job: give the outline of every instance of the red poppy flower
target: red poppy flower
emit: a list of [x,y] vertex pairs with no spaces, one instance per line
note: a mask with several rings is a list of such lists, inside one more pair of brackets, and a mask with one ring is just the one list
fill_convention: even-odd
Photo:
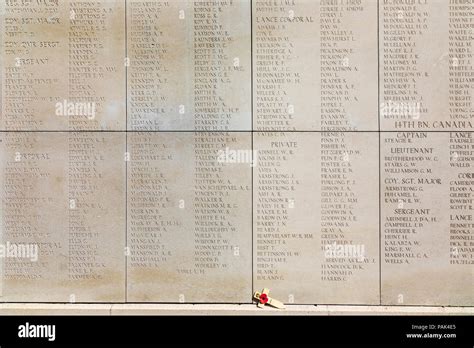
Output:
[[260,303],[262,304],[266,304],[268,301],[269,300],[267,295],[265,294],[261,294],[259,298]]

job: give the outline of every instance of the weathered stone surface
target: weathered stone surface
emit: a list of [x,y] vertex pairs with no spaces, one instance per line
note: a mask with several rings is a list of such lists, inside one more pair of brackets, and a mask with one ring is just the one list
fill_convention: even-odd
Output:
[[111,133],[0,133],[0,196],[1,204],[0,225],[1,247],[4,252],[0,258],[2,275],[0,300],[8,302],[120,302],[125,300],[125,162],[123,158],[125,147],[125,139],[121,134]]
[[350,303],[379,304],[378,185],[376,180],[378,173],[377,133],[256,133],[254,141],[255,148],[258,152],[258,164],[254,172],[254,282],[256,289],[269,288],[277,299],[289,303],[313,303],[334,304]]
[[125,7],[123,1],[89,1],[45,1],[45,3],[22,1],[3,2],[0,6],[0,40],[2,44],[0,59],[2,70],[1,92],[2,98],[2,112],[0,116],[0,130],[31,131],[48,130],[125,130],[126,118],[125,114],[126,94],[125,67]]
[[[250,163],[244,161],[251,152],[251,138],[248,133],[135,133],[128,135],[130,158],[128,173],[128,246],[130,250],[128,261],[128,300],[134,302],[251,302],[251,242],[252,238],[251,217],[252,188]],[[236,150],[244,157],[235,157],[236,161],[230,155]]]
[[[272,297],[293,305],[473,306],[473,194],[472,21],[473,4],[463,1],[422,0],[409,5],[399,1],[353,0],[342,1],[302,0],[275,1],[261,0],[123,0],[19,1],[0,1],[0,302],[88,302],[110,306],[126,302],[150,304],[199,303],[203,306],[250,303],[253,291],[269,288]],[[14,255],[20,245],[38,248],[38,255]]]
[[382,300],[383,304],[405,305],[472,305],[474,299],[472,269],[473,248],[472,235],[474,228],[472,213],[472,202],[474,179],[472,172],[473,164],[473,134],[468,132],[435,133],[429,132],[396,132],[383,135],[382,142],[382,269]]

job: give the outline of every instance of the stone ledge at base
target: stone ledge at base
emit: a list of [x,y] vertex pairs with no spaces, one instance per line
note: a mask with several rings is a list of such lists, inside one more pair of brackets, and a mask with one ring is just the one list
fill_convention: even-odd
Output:
[[28,304],[8,303],[1,303],[0,308],[0,315],[317,315],[321,316],[340,315],[474,315],[474,307],[436,307],[402,306],[364,306],[356,305],[352,306],[334,305],[287,305],[287,309],[279,310],[268,307],[261,309],[251,304],[130,304],[46,304],[32,303]]

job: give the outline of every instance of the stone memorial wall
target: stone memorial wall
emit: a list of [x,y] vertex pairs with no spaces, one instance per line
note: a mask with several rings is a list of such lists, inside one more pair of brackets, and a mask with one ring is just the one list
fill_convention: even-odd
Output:
[[473,306],[474,220],[474,64],[474,2],[469,0],[5,0],[0,3],[0,93],[0,303],[252,303],[253,293],[269,287],[274,297],[287,304],[330,304],[406,306]]

